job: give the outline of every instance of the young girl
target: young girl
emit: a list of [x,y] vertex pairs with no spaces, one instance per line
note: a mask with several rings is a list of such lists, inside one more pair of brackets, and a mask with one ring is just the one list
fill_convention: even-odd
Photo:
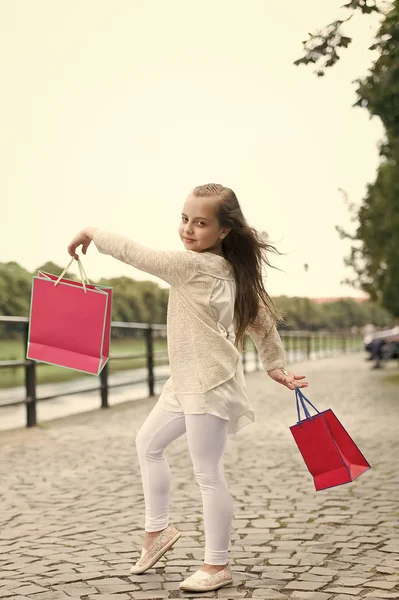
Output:
[[180,533],[169,521],[170,472],[164,451],[171,442],[185,433],[196,479],[200,488],[203,506],[205,537],[204,566],[180,584],[180,590],[209,591],[232,583],[232,574],[227,560],[233,511],[232,501],[223,471],[223,456],[227,438],[255,419],[253,408],[247,395],[241,357],[245,332],[252,337],[259,353],[264,369],[272,379],[291,390],[308,385],[304,375],[295,375],[286,369],[285,353],[275,324],[282,318],[264,287],[262,277],[262,260],[270,267],[265,251],[279,252],[264,241],[259,233],[247,224],[236,196],[232,190],[219,184],[208,184],[194,188],[186,199],[178,231],[185,248],[179,251],[163,251],[147,248],[123,236],[89,226],[77,234],[68,247],[68,253],[77,259],[76,248],[81,245],[84,255],[92,240],[99,251],[160,278],[170,284],[167,325],[167,340],[171,375],[164,385],[160,397],[140,429],[135,441],[140,465],[145,503],[145,534],[140,558],[130,571],[136,574],[146,572],[179,539]]

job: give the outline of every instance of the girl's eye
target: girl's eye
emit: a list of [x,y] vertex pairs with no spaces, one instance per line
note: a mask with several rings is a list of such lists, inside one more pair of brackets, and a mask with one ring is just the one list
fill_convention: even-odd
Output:
[[[205,225],[205,223],[201,221],[197,222],[201,224],[201,225]],[[185,219],[186,221],[186,217],[182,217],[183,222]]]

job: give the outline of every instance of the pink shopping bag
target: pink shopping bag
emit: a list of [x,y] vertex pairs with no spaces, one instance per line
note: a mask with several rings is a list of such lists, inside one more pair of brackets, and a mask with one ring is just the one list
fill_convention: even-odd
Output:
[[67,279],[62,277],[74,260],[74,258],[59,277],[39,270],[38,276],[33,276],[27,354],[27,358],[47,363],[99,375],[109,358],[112,300],[112,287],[89,284],[79,258],[78,263],[81,274],[82,282]]

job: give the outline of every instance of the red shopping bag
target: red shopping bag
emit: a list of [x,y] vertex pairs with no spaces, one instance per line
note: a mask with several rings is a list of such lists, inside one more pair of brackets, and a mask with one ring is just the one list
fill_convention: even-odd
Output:
[[62,277],[74,260],[74,258],[59,277],[42,271],[38,271],[38,276],[33,277],[31,297],[30,318],[27,351],[27,358],[47,363],[99,375],[109,358],[111,324],[112,292],[111,287],[90,284],[79,259],[78,264],[81,275],[82,282],[67,279]]
[[[298,416],[298,423],[290,427],[291,432],[306,464],[313,477],[316,491],[351,482],[371,467],[352,439],[331,409],[320,412],[313,405],[303,394],[298,387],[295,387],[296,400]],[[305,401],[309,403],[317,412],[316,416],[311,416],[306,406]],[[303,408],[306,418],[301,421],[300,414],[299,401]]]

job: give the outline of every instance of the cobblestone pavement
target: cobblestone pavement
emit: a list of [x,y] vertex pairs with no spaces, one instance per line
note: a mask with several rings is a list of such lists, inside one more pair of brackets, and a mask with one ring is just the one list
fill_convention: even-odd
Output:
[[78,598],[85,600],[114,600],[198,597],[277,599],[346,600],[353,598],[399,598],[399,429],[399,388],[386,380],[389,371],[397,372],[393,362],[386,370],[372,371],[362,355],[350,355],[293,365],[294,372],[306,374],[310,383],[305,394],[321,411],[331,406],[373,467],[352,483],[317,492],[288,427],[296,422],[295,395],[260,372],[247,375],[248,391],[255,407],[257,420],[240,431],[236,439],[229,438],[225,454],[225,472],[235,507],[229,556],[235,584],[209,593],[178,591],[178,583],[201,565],[205,554],[201,499],[184,435],[166,449],[172,475],[170,519],[183,533],[178,542],[153,568],[141,575],[131,575],[128,568],[140,555],[145,510],[134,438],[157,397],[49,422],[35,428],[4,432],[0,434],[1,477],[0,534],[0,598],[47,600]]

